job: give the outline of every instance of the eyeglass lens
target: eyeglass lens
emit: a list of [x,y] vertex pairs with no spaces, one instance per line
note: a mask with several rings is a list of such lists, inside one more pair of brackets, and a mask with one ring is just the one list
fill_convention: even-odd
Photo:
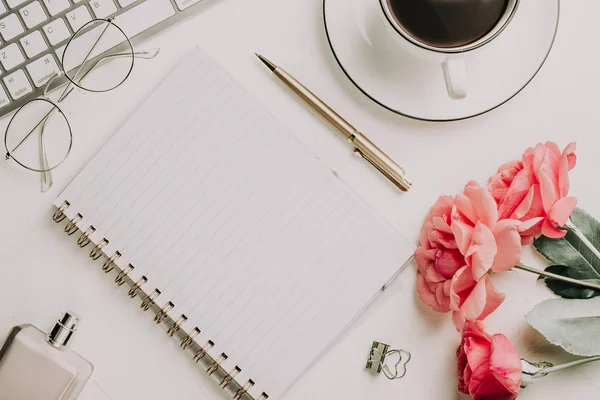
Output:
[[[62,57],[63,68],[69,80],[77,86],[85,90],[95,92],[103,92],[111,90],[119,86],[127,79],[133,68],[134,60],[133,47],[125,33],[117,26],[110,21],[102,20],[92,20],[76,32],[67,45]],[[107,63],[107,67],[102,67]]]
[[5,145],[11,157],[22,166],[28,169],[40,172],[52,170],[62,163],[70,152],[72,140],[70,126],[65,116],[55,104],[45,99],[37,99],[31,101],[18,110],[12,118],[7,129],[5,139]]

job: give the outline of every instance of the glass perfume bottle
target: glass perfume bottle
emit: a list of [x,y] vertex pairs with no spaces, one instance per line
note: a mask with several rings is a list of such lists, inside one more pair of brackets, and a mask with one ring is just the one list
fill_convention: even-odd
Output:
[[71,400],[76,399],[93,372],[93,365],[66,346],[77,328],[81,318],[71,312],[65,312],[48,334],[29,324],[14,327],[0,351],[0,400]]

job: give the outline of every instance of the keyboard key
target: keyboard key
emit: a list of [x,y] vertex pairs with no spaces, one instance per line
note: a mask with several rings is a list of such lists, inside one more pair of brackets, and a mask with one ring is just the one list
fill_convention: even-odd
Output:
[[10,104],[10,100],[1,84],[0,87],[0,108],[2,108],[7,105]]
[[13,9],[17,7],[23,3],[27,1],[28,0],[7,0],[7,5],[8,3],[9,8]]
[[3,2],[0,1],[0,15],[5,13],[6,11],[7,13],[7,10],[3,3]]
[[53,75],[60,73],[60,70],[52,54],[48,54],[27,65],[27,69],[35,86],[40,87],[44,85]]
[[65,10],[70,7],[70,5],[69,0],[43,0],[50,15],[54,16]]
[[43,27],[44,32],[50,43],[50,44],[55,45],[69,38],[71,35],[63,19],[59,17],[59,19],[53,21]]
[[202,0],[175,0],[176,3],[178,8],[182,11],[197,3]]
[[23,70],[20,69],[5,77],[4,81],[11,96],[15,101],[22,97],[32,92],[33,89],[26,76]]
[[83,5],[67,13],[66,17],[73,31],[75,32],[92,19],[92,18],[88,9],[85,5]]
[[5,70],[8,71],[25,61],[20,49],[16,43],[14,43],[0,50],[0,61]]
[[40,32],[41,31],[35,31],[20,39],[21,44],[28,58],[31,58],[43,52],[47,49],[47,45]]
[[129,6],[130,4],[134,4],[133,3],[138,0],[118,0],[118,2],[123,8]]
[[19,20],[16,14],[12,13],[0,20],[0,33],[5,41],[8,41],[19,35],[25,31]]
[[92,9],[92,10],[97,18],[105,18],[114,14],[117,10],[116,6],[112,0],[93,0],[89,3]]
[[[175,11],[169,0],[145,0],[144,2],[117,16],[114,21],[130,38],[166,19],[175,14]],[[86,35],[92,34],[99,35],[92,30],[73,40],[70,45],[75,49],[79,46],[84,51],[89,48],[89,40],[86,39]],[[91,55],[92,57],[101,53],[109,49],[99,45]],[[56,50],[57,57],[61,58],[65,48],[65,45]],[[79,65],[65,65],[64,67],[67,71]],[[110,39],[100,42],[103,44],[111,43]],[[110,31],[117,33],[114,29]]]
[[27,28],[32,28],[43,22],[47,20],[47,17],[39,1],[35,1],[20,9],[19,11],[24,22]]

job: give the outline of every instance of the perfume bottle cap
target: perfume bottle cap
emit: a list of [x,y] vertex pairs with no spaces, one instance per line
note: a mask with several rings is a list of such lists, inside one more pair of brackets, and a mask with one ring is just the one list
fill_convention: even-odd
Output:
[[47,338],[48,343],[57,348],[63,347],[67,345],[73,334],[77,329],[77,327],[81,319],[78,315],[70,311],[66,311],[57,321],[53,328],[48,335]]

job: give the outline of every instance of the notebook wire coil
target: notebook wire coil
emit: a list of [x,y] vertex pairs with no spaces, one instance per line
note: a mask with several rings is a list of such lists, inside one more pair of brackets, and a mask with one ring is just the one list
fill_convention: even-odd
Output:
[[159,324],[167,317],[169,311],[173,309],[175,307],[173,303],[169,301],[155,316],[153,321]]
[[207,375],[211,375],[219,368],[222,363],[228,359],[228,356],[224,353],[222,353],[218,358],[210,363],[207,370]]
[[63,213],[69,208],[70,204],[70,203],[66,201],[64,201],[62,205],[54,212],[53,217],[52,217],[54,222],[59,223],[63,221],[66,217],[67,216]]
[[161,295],[161,291],[157,289],[154,289],[154,291],[144,299],[140,306],[143,310],[143,311],[147,311],[154,303],[155,300]]
[[89,255],[93,260],[95,260],[99,259],[102,255],[102,248],[103,248],[109,244],[108,240],[104,238],[102,241],[93,248]]
[[83,219],[82,215],[78,213],[70,222],[68,222],[64,229],[66,233],[70,236],[74,234],[78,229],[77,223],[78,223]]
[[195,337],[197,337],[201,332],[201,330],[197,327],[195,327],[192,331],[192,332],[187,334],[182,340],[180,344],[180,347],[184,350],[185,350],[192,344],[193,344]]
[[77,243],[79,247],[83,248],[87,246],[90,242],[91,241],[90,236],[91,235],[96,231],[95,227],[94,227],[90,225],[82,235],[78,238]]
[[128,296],[133,299],[137,296],[137,291],[142,289],[140,288],[149,280],[144,276],[142,276],[130,289],[128,292]]
[[121,257],[121,253],[117,250],[111,257],[106,260],[102,267],[102,270],[106,273],[108,273],[112,271],[114,267],[114,263]]
[[200,349],[194,356],[193,360],[197,363],[203,358],[212,347],[214,347],[214,343],[210,339],[204,346],[200,348]]
[[172,337],[181,329],[181,325],[185,323],[188,319],[183,313],[176,322],[171,325],[171,326],[167,332],[167,334],[171,337]]
[[134,270],[134,266],[130,264],[128,264],[126,268],[120,271],[117,275],[114,282],[118,285],[116,286],[122,286],[126,281],[126,279],[130,273]]

